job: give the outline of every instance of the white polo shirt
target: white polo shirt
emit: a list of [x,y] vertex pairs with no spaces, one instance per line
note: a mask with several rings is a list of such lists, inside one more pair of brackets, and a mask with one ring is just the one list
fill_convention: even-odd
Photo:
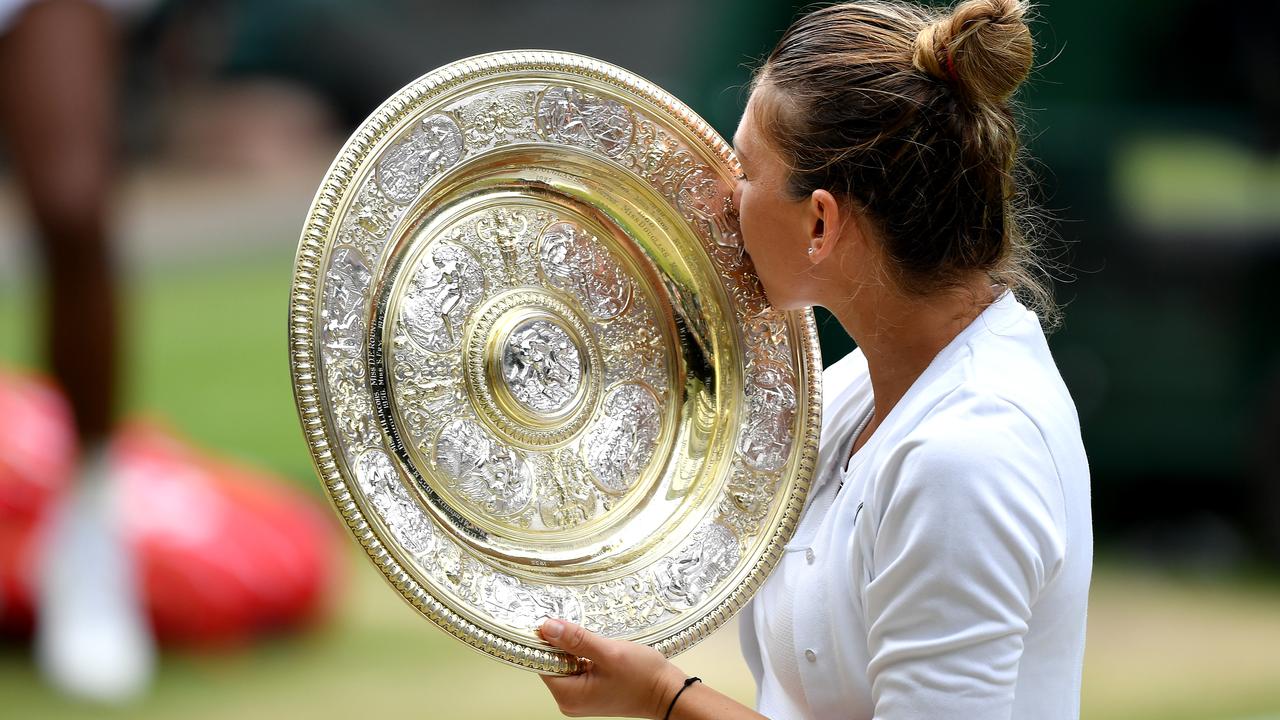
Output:
[[758,684],[758,711],[776,720],[831,718],[894,720],[933,718],[1052,720],[1078,717],[1087,605],[1093,553],[1089,476],[1075,408],[1052,360],[1038,320],[1007,292],[944,348],[844,469],[854,429],[873,405],[865,357],[857,350],[825,371],[821,448],[808,505],[778,567],[741,615],[742,648]]

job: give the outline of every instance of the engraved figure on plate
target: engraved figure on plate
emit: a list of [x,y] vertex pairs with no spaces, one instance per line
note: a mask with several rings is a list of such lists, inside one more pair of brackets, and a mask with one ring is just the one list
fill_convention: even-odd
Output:
[[433,175],[454,165],[460,160],[465,150],[462,132],[454,120],[445,115],[435,114],[422,119],[381,155],[376,166],[376,179],[386,196],[400,204],[409,203]]
[[747,376],[750,380],[745,389],[746,401],[746,419],[738,449],[747,462],[756,469],[770,471],[779,469],[787,461],[791,446],[796,405],[796,399],[790,373],[785,366],[768,362],[753,362],[748,365]]
[[678,609],[693,606],[731,572],[739,560],[740,552],[738,540],[728,528],[718,524],[711,524],[699,528],[673,555],[659,562],[656,569],[655,578],[663,600]]
[[354,472],[361,489],[376,512],[388,526],[395,537],[411,553],[424,553],[431,549],[434,534],[429,521],[419,506],[412,500],[400,481],[399,474],[390,458],[380,450],[367,450],[356,459]]
[[502,360],[503,379],[514,397],[520,404],[533,411],[553,414],[561,410],[575,397],[581,384],[584,363],[572,338],[559,326],[544,319],[536,319],[523,323],[511,332],[504,346]]
[[335,247],[325,279],[324,295],[321,310],[321,333],[324,349],[328,352],[344,357],[354,357],[363,347],[364,324],[362,315],[372,273],[360,253],[351,247]]
[[470,420],[458,419],[449,423],[441,432],[437,441],[433,460],[437,468],[449,479],[464,498],[494,515],[506,516],[518,513],[530,506],[533,493],[533,474],[521,454],[494,439],[478,424]]
[[544,230],[539,249],[540,270],[550,285],[578,296],[589,313],[599,320],[608,320],[617,316],[627,309],[633,290],[632,282],[618,262],[595,236],[569,222],[556,222]]
[[491,583],[481,595],[481,607],[496,620],[518,628],[533,628],[544,617],[564,618],[572,622],[580,623],[582,615],[581,603],[569,590],[552,586],[536,587],[529,586],[510,576],[495,574]]
[[607,493],[618,495],[624,493],[632,487],[648,464],[656,448],[661,422],[658,403],[652,392],[642,385],[626,384],[612,390],[604,402],[604,413],[587,435],[582,445],[585,462],[599,488]]
[[619,102],[603,98],[568,87],[552,87],[544,93],[537,106],[537,119],[539,127],[547,138],[554,141],[597,150],[609,157],[619,157],[629,148],[633,138],[634,129],[630,111]]
[[405,295],[402,310],[403,323],[410,338],[424,349],[440,353],[458,346],[464,321],[481,300],[485,289],[484,276],[476,260],[462,248],[442,241],[432,246],[419,262]]
[[479,95],[453,108],[453,112],[461,119],[467,145],[471,150],[485,149],[524,140],[537,140],[537,134],[534,125],[533,101],[534,91],[519,88],[511,89],[505,88]]

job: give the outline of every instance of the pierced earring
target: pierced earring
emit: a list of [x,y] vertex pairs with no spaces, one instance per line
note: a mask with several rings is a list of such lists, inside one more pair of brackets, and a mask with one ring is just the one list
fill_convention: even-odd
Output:
[[812,247],[808,247],[808,255],[811,256],[813,255],[816,249],[816,248]]

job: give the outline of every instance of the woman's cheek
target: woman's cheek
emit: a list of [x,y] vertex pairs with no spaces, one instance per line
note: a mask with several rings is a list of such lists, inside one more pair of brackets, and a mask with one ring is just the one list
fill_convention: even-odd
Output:
[[744,219],[740,219],[740,236],[743,248],[748,256],[752,256],[753,242],[755,236],[753,232],[754,228],[751,226],[750,222]]
[[755,227],[751,213],[750,201],[745,192],[740,192],[737,200],[736,207],[738,211],[739,229],[743,246],[747,253],[750,254]]

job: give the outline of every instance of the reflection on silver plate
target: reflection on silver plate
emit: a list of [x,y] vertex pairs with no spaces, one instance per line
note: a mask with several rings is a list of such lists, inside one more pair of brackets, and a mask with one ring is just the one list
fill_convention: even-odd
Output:
[[730,196],[737,165],[723,139],[676,99],[636,76],[596,60],[563,53],[524,51],[477,56],[431,72],[391,97],[349,139],[318,191],[300,241],[290,304],[290,358],[296,401],[313,458],[335,506],[374,562],[418,611],[465,643],[505,662],[541,672],[572,673],[580,662],[543,644],[534,630],[544,616],[566,617],[604,635],[648,643],[670,656],[701,640],[742,606],[774,566],[807,494],[818,436],[820,371],[814,330],[809,313],[781,313],[769,307],[742,248]]

